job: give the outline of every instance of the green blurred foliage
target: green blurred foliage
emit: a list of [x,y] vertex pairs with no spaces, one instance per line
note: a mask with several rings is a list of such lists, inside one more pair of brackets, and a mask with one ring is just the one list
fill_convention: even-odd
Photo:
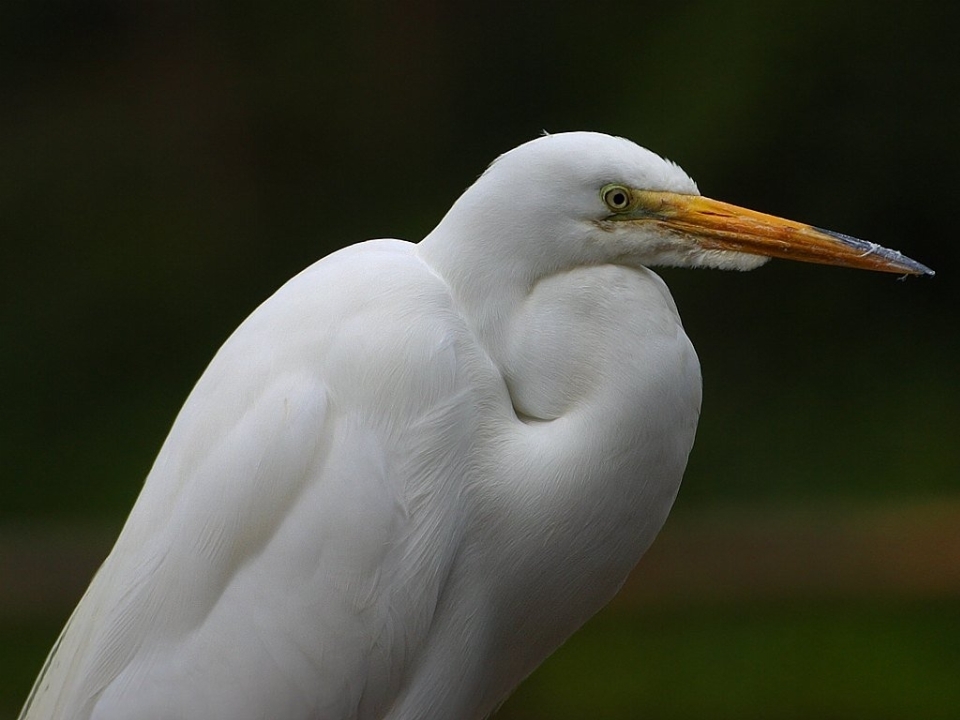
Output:
[[960,706],[960,686],[955,682],[960,663],[960,608],[942,603],[903,604],[874,602],[850,604],[747,606],[650,611],[634,614],[605,611],[544,664],[517,692],[496,716],[498,720],[545,718],[560,720],[600,717],[610,720],[645,718],[652,720],[798,720],[810,718],[899,718],[952,719]]
[[[4,255],[1,303],[0,521],[84,517],[119,526],[184,397],[216,349],[242,318],[292,274],[338,247],[376,236],[421,238],[491,158],[545,130],[591,129],[624,135],[681,163],[697,179],[704,194],[867,238],[898,249],[938,270],[937,278],[899,282],[892,277],[776,262],[752,274],[664,270],[704,365],[705,411],[679,505],[844,497],[887,498],[956,493],[960,464],[960,393],[954,378],[960,361],[958,253],[953,216],[960,151],[960,60],[956,39],[960,6],[947,2],[877,3],[711,1],[612,5],[544,2],[448,4],[427,0],[405,3],[193,3],[177,0],[10,0],[0,11],[0,234]],[[653,649],[722,658],[726,637],[707,618],[701,647],[693,636],[664,634]],[[740,699],[714,717],[778,716],[750,711],[752,666],[714,682],[744,683]],[[826,618],[823,634],[849,627],[869,664],[876,628]],[[922,642],[931,632],[909,621],[899,630]],[[768,627],[762,617],[742,642],[761,642]],[[693,665],[702,676],[716,666],[706,660]],[[793,647],[775,626],[772,643]],[[623,662],[656,662],[655,654]]]

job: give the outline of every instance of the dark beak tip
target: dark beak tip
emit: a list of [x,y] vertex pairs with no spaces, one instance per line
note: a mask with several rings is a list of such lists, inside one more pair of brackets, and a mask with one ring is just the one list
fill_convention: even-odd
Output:
[[906,274],[932,276],[936,274],[932,269],[904,255],[898,251],[889,249],[882,246],[841,233],[823,228],[816,227],[814,229],[839,241],[851,248],[860,252],[864,255],[874,255],[888,262],[890,272],[905,272]]

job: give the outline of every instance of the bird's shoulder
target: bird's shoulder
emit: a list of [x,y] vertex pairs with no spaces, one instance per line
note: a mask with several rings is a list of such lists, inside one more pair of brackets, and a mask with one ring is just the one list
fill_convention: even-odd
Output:
[[432,343],[445,344],[451,336],[462,330],[462,323],[454,308],[449,288],[416,254],[415,245],[401,240],[372,240],[347,247],[313,264],[287,282],[249,316],[224,345],[214,362],[225,356],[236,358],[247,368],[252,368],[261,353],[271,367],[271,375],[276,375],[277,363],[308,361],[312,367],[332,381],[341,363],[366,364],[404,360],[404,353],[425,352]]

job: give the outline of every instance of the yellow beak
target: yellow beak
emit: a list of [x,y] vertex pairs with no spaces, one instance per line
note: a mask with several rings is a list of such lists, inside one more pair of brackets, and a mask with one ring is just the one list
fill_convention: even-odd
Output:
[[841,234],[754,211],[700,196],[651,191],[635,191],[635,213],[642,214],[645,221],[657,223],[666,231],[680,233],[695,240],[705,249],[727,250],[763,256],[902,274],[933,275],[934,271],[894,250]]

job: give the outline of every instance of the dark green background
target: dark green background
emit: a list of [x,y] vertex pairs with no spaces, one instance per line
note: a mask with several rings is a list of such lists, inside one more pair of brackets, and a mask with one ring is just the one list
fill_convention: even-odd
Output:
[[[935,279],[915,279],[777,262],[753,273],[664,270],[702,361],[705,386],[702,424],[676,512],[727,505],[952,502],[958,497],[960,395],[958,391],[957,170],[960,166],[960,11],[955,3],[719,2],[629,3],[234,3],[12,0],[0,9],[0,236],[3,252],[0,315],[0,528],[76,522],[118,529],[178,408],[217,347],[243,318],[289,276],[337,247],[372,237],[419,239],[494,156],[546,130],[589,129],[624,135],[682,164],[709,196],[860,236],[896,248],[939,271]],[[906,605],[863,597],[834,604],[807,602],[801,614],[759,602],[734,608],[709,605],[607,614],[575,638],[504,714],[513,717],[884,717],[950,717],[958,696],[946,684],[960,675],[960,598],[916,599]],[[28,617],[0,617],[0,713],[15,711],[65,615],[38,609]],[[749,659],[732,671],[730,649],[747,646]],[[796,664],[814,674],[798,687]],[[577,687],[590,704],[576,706]]]

